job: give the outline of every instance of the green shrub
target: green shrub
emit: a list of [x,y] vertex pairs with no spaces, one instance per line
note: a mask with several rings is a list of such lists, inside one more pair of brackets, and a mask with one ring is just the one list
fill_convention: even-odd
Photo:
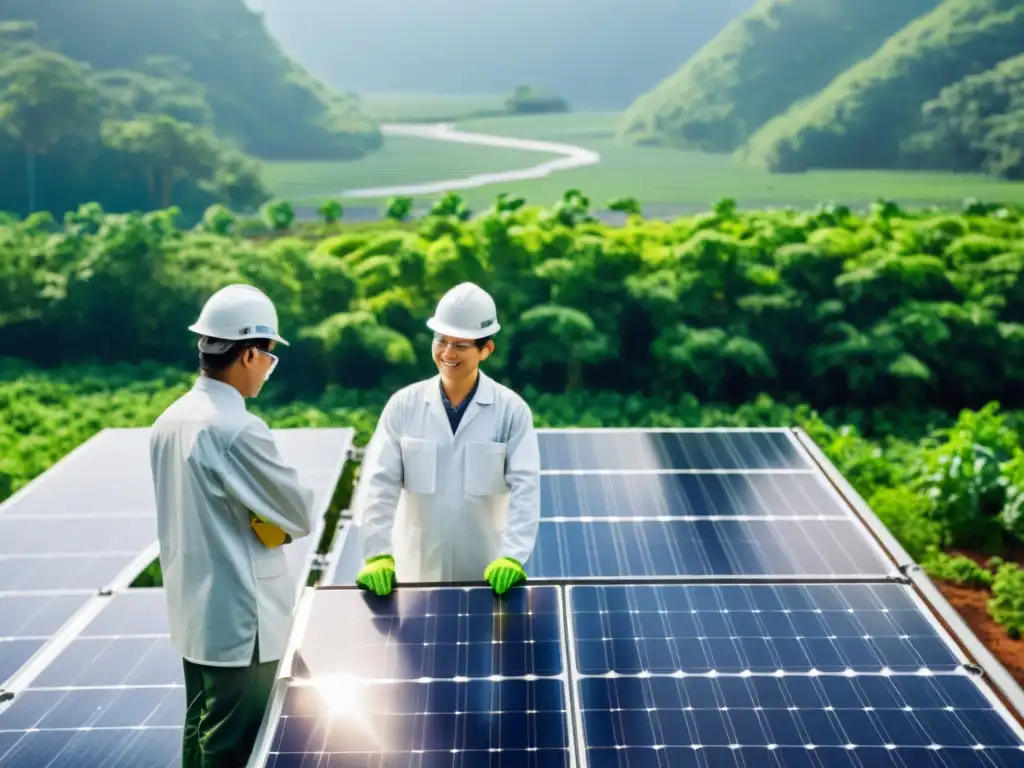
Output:
[[931,551],[941,548],[947,541],[941,525],[930,517],[934,502],[924,494],[903,487],[889,488],[882,487],[867,499],[869,505],[881,521],[916,562],[921,562],[927,559]]
[[933,549],[923,561],[922,566],[929,575],[958,585],[979,588],[988,588],[992,586],[994,577],[992,571],[979,565],[973,559],[960,555],[953,556]]
[[992,586],[992,597],[988,602],[989,612],[993,619],[1005,628],[1009,637],[1018,638],[1024,633],[1024,571],[1015,563],[1004,563],[996,571]]

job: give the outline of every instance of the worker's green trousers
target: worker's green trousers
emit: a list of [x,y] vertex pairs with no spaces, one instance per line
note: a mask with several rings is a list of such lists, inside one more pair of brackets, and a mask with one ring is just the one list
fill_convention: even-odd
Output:
[[198,665],[183,659],[186,705],[182,752],[182,768],[243,768],[250,756],[272,689],[279,661],[258,663],[258,643],[252,662],[248,667],[221,667]]

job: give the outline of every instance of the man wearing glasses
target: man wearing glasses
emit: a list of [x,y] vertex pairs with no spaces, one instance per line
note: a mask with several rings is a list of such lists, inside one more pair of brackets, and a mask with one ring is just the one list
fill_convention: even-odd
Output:
[[426,324],[434,333],[431,353],[439,375],[401,389],[387,402],[366,452],[354,510],[365,563],[355,583],[379,595],[387,595],[397,583],[486,581],[498,595],[526,579],[523,565],[533,551],[539,524],[539,451],[530,408],[519,395],[485,375],[478,367],[494,350],[493,336],[500,330],[493,298],[475,284],[463,283],[447,292]]
[[186,707],[182,760],[183,768],[244,765],[250,756],[290,629],[296,586],[281,545],[312,532],[312,492],[299,483],[296,470],[283,462],[270,429],[261,419],[247,411],[245,399],[256,397],[278,362],[271,349],[288,342],[277,333],[277,311],[268,297],[249,285],[230,285],[211,296],[190,330],[198,335],[200,374],[192,389],[167,408],[152,426],[150,454],[156,502],[161,567],[169,614],[172,645],[183,658]]

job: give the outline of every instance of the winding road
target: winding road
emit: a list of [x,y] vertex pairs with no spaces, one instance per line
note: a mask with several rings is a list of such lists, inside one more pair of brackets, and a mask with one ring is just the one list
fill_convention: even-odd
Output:
[[393,196],[414,196],[434,194],[454,190],[474,189],[492,184],[543,178],[557,172],[598,164],[601,159],[599,153],[578,146],[554,142],[510,137],[456,130],[453,123],[418,123],[414,124],[385,124],[380,127],[385,135],[400,136],[530,151],[556,156],[539,164],[523,169],[476,174],[456,179],[395,185],[386,187],[365,188],[342,191],[341,196],[348,198],[377,198]]

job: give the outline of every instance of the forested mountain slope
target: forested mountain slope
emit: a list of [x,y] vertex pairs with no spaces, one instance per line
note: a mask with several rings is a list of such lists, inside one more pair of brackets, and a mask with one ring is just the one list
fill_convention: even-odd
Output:
[[939,0],[761,0],[748,13],[730,23],[727,28],[671,76],[637,100],[627,112],[622,131],[637,141],[713,151],[734,150],[762,125],[800,99],[816,93],[842,72],[876,50],[886,39],[916,17],[934,8]]
[[1011,179],[1024,179],[1024,52],[979,75],[971,75],[944,89],[939,96],[924,104],[922,129],[903,142],[902,150],[906,164],[915,167],[939,168],[956,171],[982,169],[991,174]]
[[[753,163],[778,171],[797,172],[814,168],[890,168],[908,164],[906,139],[924,127],[923,105],[939,96],[942,90],[968,76],[979,74],[1024,51],[1024,4],[1018,0],[945,0],[933,10],[917,19],[886,41],[875,53],[844,72],[820,92],[773,119],[752,137],[742,155]],[[913,159],[921,161],[920,142]],[[785,79],[782,70],[775,70],[778,81]]]
[[38,25],[40,43],[101,70],[126,70],[153,74],[155,69],[179,83],[185,79],[202,87],[216,131],[234,140],[244,151],[266,158],[358,157],[380,145],[380,132],[353,101],[331,91],[283,54],[264,28],[262,18],[248,9],[242,0],[4,0],[0,5],[0,21],[33,21]]

